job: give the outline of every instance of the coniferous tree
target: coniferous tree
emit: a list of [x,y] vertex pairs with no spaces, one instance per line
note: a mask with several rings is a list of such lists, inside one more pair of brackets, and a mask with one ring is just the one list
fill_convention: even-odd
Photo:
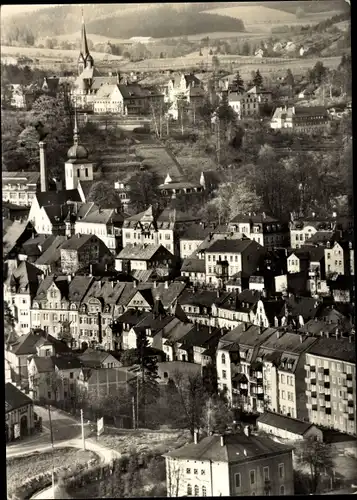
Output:
[[137,334],[137,349],[136,349],[141,372],[141,379],[139,383],[140,387],[139,396],[139,413],[141,413],[142,421],[145,422],[145,406],[155,401],[159,396],[159,388],[157,380],[159,378],[158,373],[157,357],[152,352],[145,329]]
[[263,78],[260,73],[259,70],[257,70],[253,79],[253,85],[259,88],[260,87],[262,86]]
[[237,71],[236,75],[231,85],[231,91],[239,93],[243,93],[245,89],[244,82],[240,75],[239,71]]

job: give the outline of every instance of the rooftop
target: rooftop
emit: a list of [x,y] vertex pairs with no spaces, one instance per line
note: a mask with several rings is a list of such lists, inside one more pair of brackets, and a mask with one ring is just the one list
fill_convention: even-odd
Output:
[[258,424],[261,423],[280,429],[282,429],[295,434],[304,435],[308,429],[310,429],[313,425],[313,424],[272,412],[266,411],[258,417],[257,422]]
[[312,354],[323,357],[335,359],[351,363],[356,363],[356,357],[355,342],[350,342],[349,339],[341,338],[337,339],[333,338],[319,338],[308,352]]
[[9,382],[5,384],[5,412],[7,413],[14,410],[22,407],[26,405],[33,405],[33,401],[21,391],[11,383]]
[[262,246],[253,241],[248,239],[220,239],[222,240],[217,240],[212,243],[205,251],[211,253],[220,253],[218,252],[227,253],[241,253],[248,249],[252,250]]

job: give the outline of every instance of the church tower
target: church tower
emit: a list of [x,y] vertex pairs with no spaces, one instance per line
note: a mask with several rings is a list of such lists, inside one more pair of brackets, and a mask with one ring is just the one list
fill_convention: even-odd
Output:
[[93,181],[93,164],[88,159],[88,151],[84,146],[79,144],[79,134],[77,122],[77,115],[75,110],[74,142],[67,154],[68,158],[65,164],[65,186],[66,190],[76,189],[79,181]]
[[85,25],[83,13],[83,8],[82,10],[82,20],[81,37],[81,41],[80,52],[78,60],[78,74],[81,74],[85,68],[90,68],[90,69],[94,67],[94,61],[92,57],[89,52]]

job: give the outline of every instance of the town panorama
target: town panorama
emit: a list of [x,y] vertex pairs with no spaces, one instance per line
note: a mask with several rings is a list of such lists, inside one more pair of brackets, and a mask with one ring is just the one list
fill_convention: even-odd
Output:
[[159,4],[7,5],[1,6],[1,114],[6,476],[7,499],[253,496],[357,493],[357,459],[352,114],[351,21],[350,2],[344,0],[223,2]]

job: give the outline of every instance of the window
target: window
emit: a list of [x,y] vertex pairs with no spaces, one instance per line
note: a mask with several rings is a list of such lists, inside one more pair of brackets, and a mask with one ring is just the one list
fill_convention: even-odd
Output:
[[225,364],[225,354],[222,354],[221,359],[222,364]]
[[280,488],[280,495],[285,495],[285,487],[282,485]]
[[236,473],[235,476],[235,486],[236,488],[240,488],[241,486],[241,475],[240,473]]
[[264,479],[265,481],[269,480],[269,467],[264,467],[263,470]]
[[189,468],[186,469],[186,474],[190,474],[191,473],[191,469]]
[[190,496],[192,495],[192,487],[189,483],[187,486],[187,495]]
[[205,470],[201,470],[201,475],[205,475]]
[[279,470],[279,477],[280,479],[284,479],[284,464],[279,464],[278,468]]
[[285,375],[282,374],[281,377],[281,383],[285,383]]
[[70,372],[70,379],[73,379],[74,377],[74,376],[73,372]]
[[224,369],[222,372],[222,378],[225,379],[227,378],[226,373],[226,372]]
[[198,469],[194,469],[194,474],[197,475],[198,473]]
[[256,481],[256,477],[255,476],[256,472],[255,470],[251,470],[250,473],[250,484],[253,485],[254,485]]
[[199,489],[198,485],[195,485],[194,488],[194,496],[199,496]]
[[202,496],[205,497],[207,496],[207,491],[205,486],[202,486]]

